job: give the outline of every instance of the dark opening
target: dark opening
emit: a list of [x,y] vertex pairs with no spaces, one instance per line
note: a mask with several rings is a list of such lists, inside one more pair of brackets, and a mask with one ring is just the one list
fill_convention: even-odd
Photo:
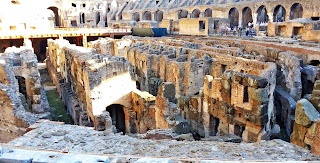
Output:
[[293,27],[293,36],[301,35],[303,28],[304,27]]
[[38,61],[41,62],[43,62],[46,58],[46,53],[47,43],[47,39],[43,40],[40,42],[40,52],[39,56],[36,57],[38,57]]
[[229,12],[229,16],[228,17],[230,21],[230,27],[235,27],[239,25],[239,13],[237,9],[235,8],[231,8]]
[[290,20],[300,18],[302,18],[303,14],[303,8],[301,4],[297,3],[296,3],[292,5],[290,12]]
[[319,67],[320,65],[320,61],[318,60],[311,60],[310,62],[310,66],[311,65]]
[[212,9],[209,9],[209,8],[205,10],[203,16],[206,17],[212,17]]
[[243,96],[243,103],[249,102],[248,88],[248,86],[246,86],[244,87]]
[[132,19],[137,22],[140,21],[140,14],[137,12],[133,14],[133,18]]
[[85,14],[84,13],[80,13],[80,22],[81,24],[85,23]]
[[60,20],[59,15],[59,9],[56,7],[48,7],[50,8],[46,8],[53,11],[54,15],[55,19],[54,17],[55,22],[55,26],[60,26],[60,23],[59,18]]
[[242,12],[243,27],[247,27],[249,26],[248,24],[253,22],[252,15],[252,11],[249,7],[245,7]]
[[203,21],[199,21],[199,30],[205,30],[205,22]]
[[73,27],[77,27],[77,21],[75,20],[71,20],[71,26]]
[[274,22],[284,22],[285,20],[286,11],[285,10],[283,6],[279,5],[274,9],[273,18],[274,16]]
[[76,7],[76,4],[74,3],[72,3],[72,7]]
[[140,83],[139,81],[136,81],[136,88],[139,90],[141,90]]
[[96,12],[96,25],[98,25],[100,21],[100,13],[98,12]]
[[196,9],[194,10],[193,11],[191,15],[191,18],[199,18],[200,16],[200,10]]
[[157,11],[155,14],[155,21],[160,22],[162,22],[163,18],[163,11]]
[[234,134],[238,136],[242,137],[243,132],[245,129],[245,127],[242,127],[238,125],[235,125],[234,130]]
[[178,13],[178,19],[183,18],[187,18],[188,16],[188,11],[184,10],[180,10]]
[[151,20],[151,12],[149,11],[147,11],[143,13],[142,19],[145,20]]
[[123,110],[123,106],[119,104],[115,104],[108,106],[106,109],[110,114],[112,121],[112,126],[113,124],[116,128],[118,132],[122,132],[124,135],[125,131],[125,115]]
[[222,64],[221,67],[220,75],[221,74],[222,76],[225,71],[226,71],[227,65]]
[[208,86],[211,91],[212,88],[212,81],[211,83],[210,81]]
[[20,76],[16,76],[17,81],[18,79],[19,88],[19,92],[25,96],[26,101],[28,101],[27,93],[26,86],[26,81],[24,77]]
[[85,6],[86,8],[86,4],[82,4],[83,9]]
[[260,6],[257,12],[258,13],[257,20],[258,23],[267,22],[268,22],[268,18],[267,11],[265,6]]
[[159,0],[157,0],[156,3],[157,6],[159,2]]
[[218,127],[220,122],[219,118],[213,117],[215,116],[210,115],[209,128],[209,136],[216,136],[216,135],[218,131]]
[[320,17],[312,17],[310,18],[314,21],[316,21],[320,20]]

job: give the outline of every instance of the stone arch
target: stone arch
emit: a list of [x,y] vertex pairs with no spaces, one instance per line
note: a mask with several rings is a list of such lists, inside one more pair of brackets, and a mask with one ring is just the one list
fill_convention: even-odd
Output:
[[132,21],[133,20],[137,22],[140,21],[140,14],[137,12],[135,12],[132,17]]
[[208,8],[204,11],[203,16],[204,17],[212,17],[212,9]]
[[179,10],[178,15],[178,19],[185,18],[189,17],[188,16],[188,11],[184,10]]
[[151,21],[151,12],[149,11],[145,11],[142,16],[142,20],[147,20]]
[[158,22],[162,22],[163,18],[163,11],[158,10],[157,12],[156,10],[154,17],[155,17],[154,20]]
[[252,23],[253,21],[252,15],[252,11],[249,7],[245,7],[242,11],[242,21],[243,25],[242,26],[244,27],[248,27],[248,23]]
[[263,4],[262,6],[259,7],[257,11],[257,22],[259,23],[263,22],[267,22],[269,21],[266,8]]
[[46,8],[50,10],[54,13],[54,17],[56,18],[54,18],[55,26],[60,26],[60,19],[59,12],[60,12],[58,8],[53,6],[51,7]]
[[113,104],[109,106],[105,109],[110,113],[110,116],[112,120],[112,125],[114,125],[119,133],[120,132],[126,133],[125,116],[125,114],[123,108],[125,106],[118,104]]
[[284,7],[280,5],[279,5],[275,7],[273,15],[274,20],[272,21],[277,22],[284,22],[285,20],[286,11]]
[[230,21],[230,26],[236,27],[234,26],[239,26],[239,13],[237,9],[235,8],[231,8],[229,11],[228,17]]
[[84,13],[80,13],[80,24],[84,24],[85,22],[85,14]]
[[290,20],[300,18],[304,17],[303,16],[303,8],[301,4],[300,3],[296,3],[292,5],[290,11]]
[[200,13],[201,13],[199,9],[196,9],[192,11],[191,18],[199,18],[200,17]]

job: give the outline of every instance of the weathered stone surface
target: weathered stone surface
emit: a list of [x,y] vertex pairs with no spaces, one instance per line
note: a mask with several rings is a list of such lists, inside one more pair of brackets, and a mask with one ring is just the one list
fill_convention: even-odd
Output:
[[305,99],[298,100],[295,114],[295,121],[296,123],[306,127],[310,127],[310,126],[313,122],[319,118],[320,118],[320,114],[309,101]]

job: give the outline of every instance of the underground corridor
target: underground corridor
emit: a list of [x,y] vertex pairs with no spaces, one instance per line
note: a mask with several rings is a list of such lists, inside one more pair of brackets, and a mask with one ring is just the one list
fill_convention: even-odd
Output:
[[118,133],[119,132],[123,132],[121,133],[125,134],[125,115],[123,110],[123,106],[119,104],[115,104],[108,106],[106,109],[110,114],[112,121],[112,126],[113,124],[116,128]]

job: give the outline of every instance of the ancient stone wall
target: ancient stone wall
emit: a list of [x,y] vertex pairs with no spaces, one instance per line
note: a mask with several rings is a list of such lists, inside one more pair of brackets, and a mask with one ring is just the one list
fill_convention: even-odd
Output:
[[[24,134],[27,127],[34,123],[38,120],[44,118],[50,118],[50,114],[48,111],[49,107],[47,99],[42,86],[41,85],[39,73],[37,69],[35,55],[29,51],[24,49],[24,46],[19,49],[13,48],[7,50],[5,54],[0,54],[0,115],[0,142],[7,142],[11,140]],[[18,83],[16,76],[24,76],[26,80],[29,84],[26,92],[21,91],[22,83]],[[31,99],[28,101],[26,101],[26,97]]]
[[[244,86],[242,84],[242,79],[236,80],[228,85],[234,89],[230,90],[229,97],[224,99],[219,98],[223,102],[238,108],[245,108],[249,110],[260,108],[263,112],[256,113],[256,112],[251,113],[246,117],[256,117],[251,115],[258,114],[254,122],[257,129],[255,133],[245,138],[246,141],[257,141],[261,135],[266,136],[267,135],[262,129],[269,132],[273,126],[274,121],[273,98],[273,93],[276,82],[276,68],[274,64],[244,59],[240,57],[236,57],[240,51],[234,48],[228,48],[224,49],[207,46],[200,41],[190,42],[187,37],[184,41],[177,39],[165,38],[153,39],[147,38],[143,40],[137,37],[131,37],[133,44],[124,51],[124,54],[131,64],[134,76],[139,88],[144,91],[147,91],[155,95],[159,92],[153,90],[158,90],[161,82],[172,82],[175,87],[175,95],[178,99],[172,104],[177,104],[177,107],[180,111],[181,116],[187,121],[195,132],[202,136],[209,136],[209,115],[207,106],[203,103],[208,103],[209,101],[204,102],[205,97],[201,88],[207,89],[212,86],[205,85],[205,75],[211,75],[218,81],[223,77],[225,72],[229,70],[238,71],[239,74],[251,74],[248,78],[259,81],[258,83],[264,79],[263,86],[250,90],[252,98],[256,97],[261,99],[247,99],[246,105],[243,104],[244,95]],[[219,132],[216,127],[216,133],[222,134],[233,133],[223,126]],[[223,93],[220,82],[220,87],[215,89],[215,93],[211,93],[216,97]],[[235,123],[230,121],[225,121],[226,125]],[[160,127],[168,128],[168,124]],[[163,108],[169,107],[164,104]],[[241,125],[244,127],[246,122]],[[156,99],[156,108],[158,102]],[[164,114],[160,112],[160,116]]]
[[[155,97],[147,92],[142,92],[136,89],[136,83],[132,79],[132,72],[128,62],[122,57],[111,56],[106,54],[102,55],[98,54],[95,49],[79,47],[70,44],[65,40],[48,40],[48,50],[47,54],[48,58],[47,63],[49,72],[63,99],[67,106],[68,111],[72,116],[76,124],[85,125],[92,125],[98,130],[113,130],[112,125],[116,126],[117,130],[128,133],[144,133],[149,130],[156,129],[155,104]],[[104,46],[104,40],[98,40],[94,47],[102,48],[100,52],[109,50],[113,55],[115,50],[109,46]],[[113,40],[109,40],[107,44],[113,46]],[[115,110],[122,110],[124,114],[118,112]],[[119,126],[118,123],[123,123],[125,126]],[[107,110],[111,114],[106,114]],[[112,120],[110,122],[110,116]]]

